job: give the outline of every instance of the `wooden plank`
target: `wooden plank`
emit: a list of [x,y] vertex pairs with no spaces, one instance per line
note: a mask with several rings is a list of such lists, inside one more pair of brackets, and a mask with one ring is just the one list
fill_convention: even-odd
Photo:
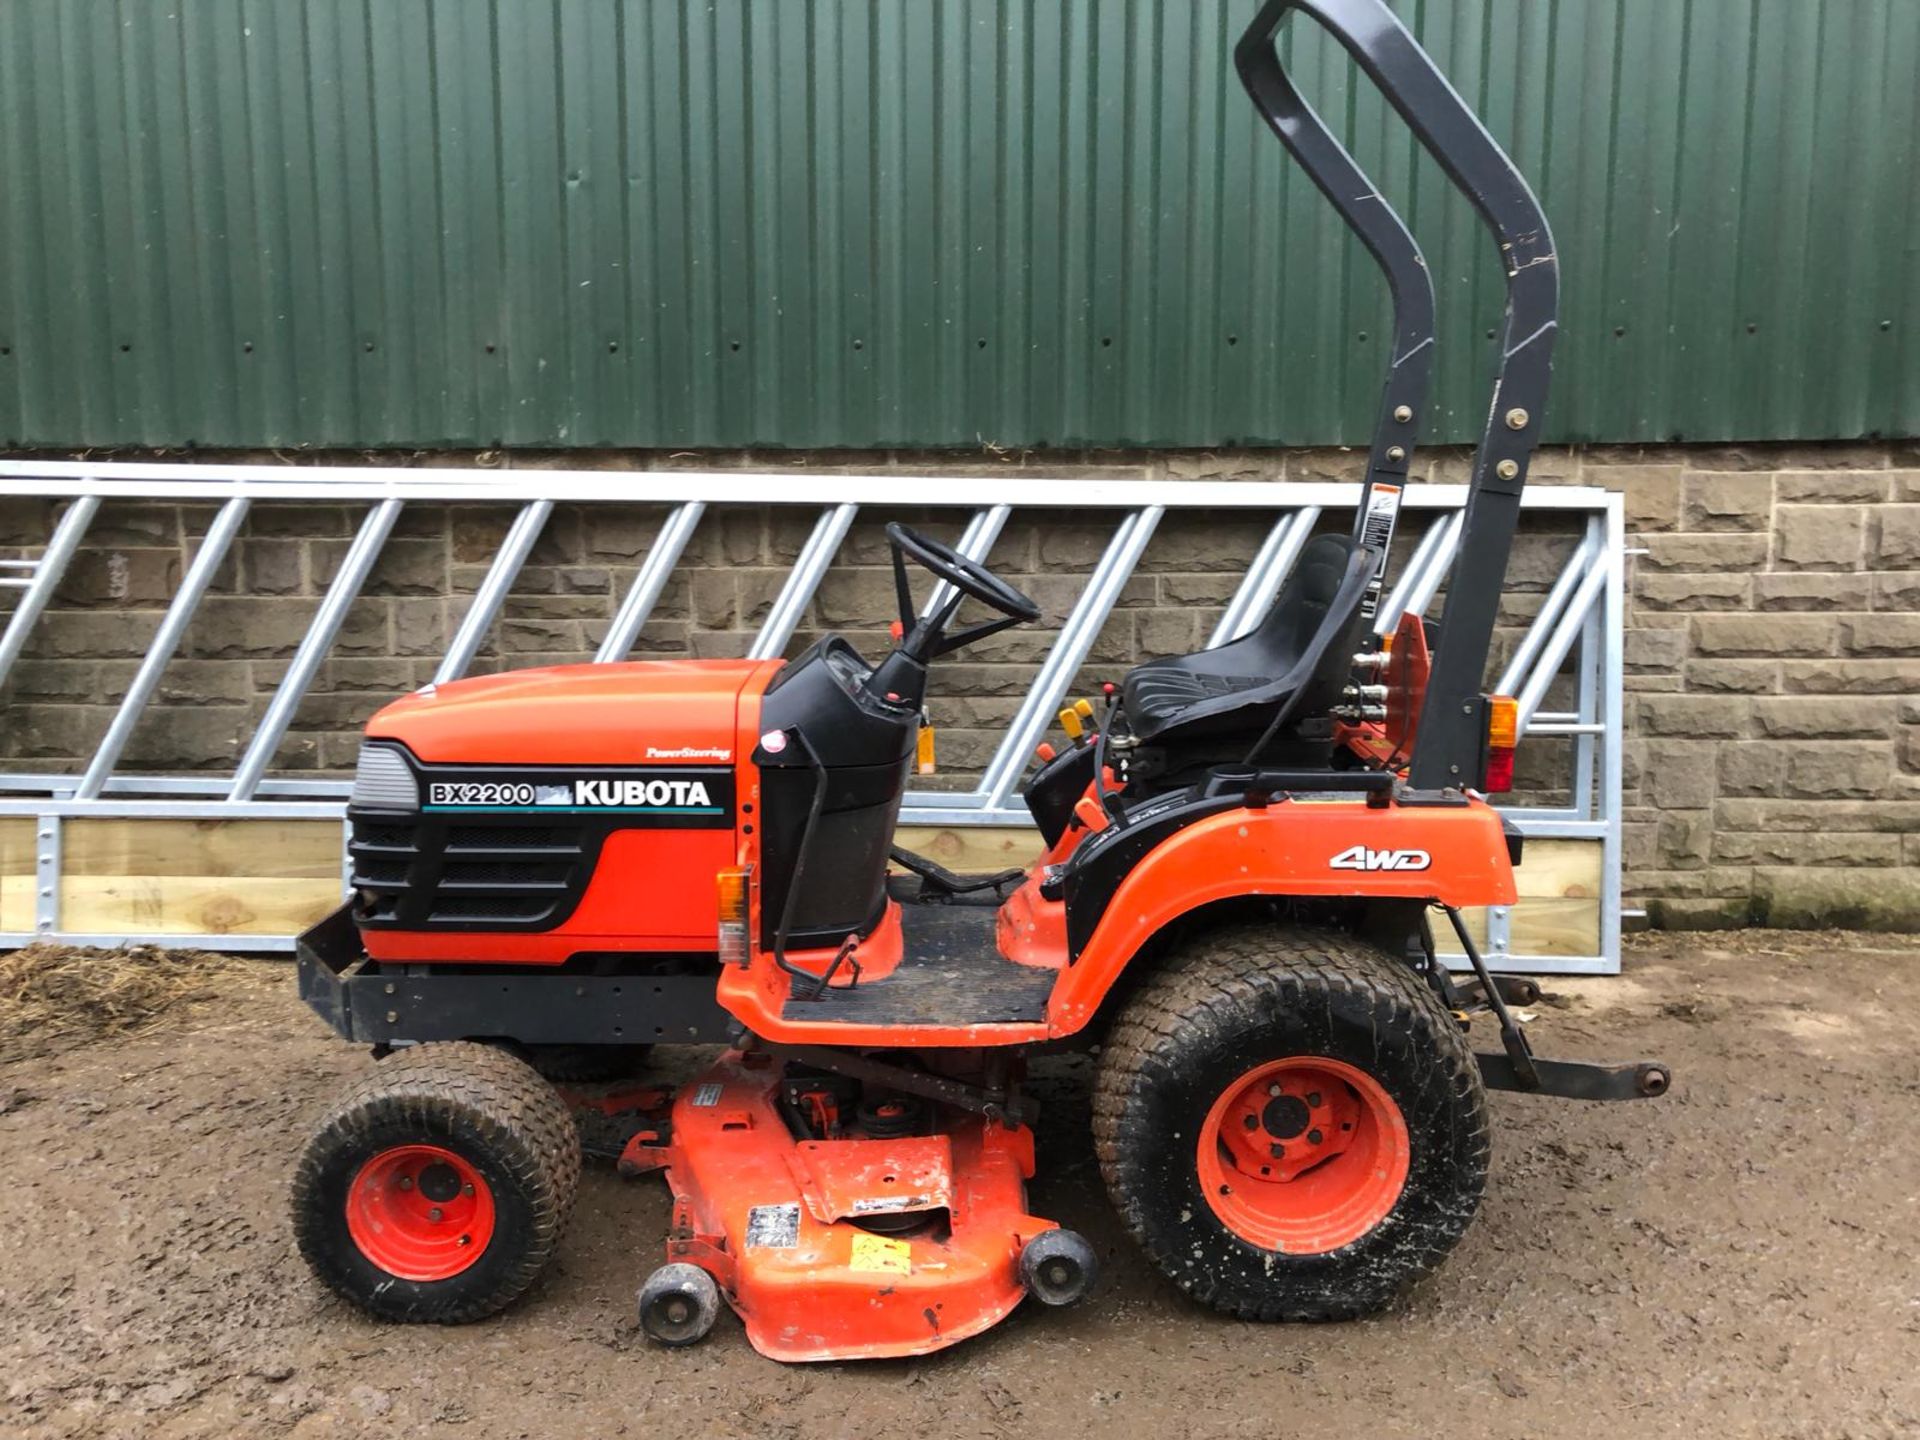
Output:
[[338,873],[330,879],[157,875],[117,877],[89,875],[62,877],[60,925],[67,932],[109,935],[286,935],[304,930],[341,902]]
[[1516,884],[1521,897],[1597,899],[1601,893],[1603,846],[1599,839],[1530,839],[1525,842],[1522,864],[1516,870]]
[[33,875],[0,875],[0,932],[29,933],[35,929],[34,893],[35,880]]
[[[61,928],[70,932],[112,934],[285,934],[303,929],[338,903],[341,827],[334,821],[125,819],[70,820],[65,824]],[[1599,954],[1602,849],[1599,840],[1532,840],[1515,878],[1521,898],[1509,920],[1512,953],[1573,956]],[[1039,836],[1031,827],[904,826],[896,843],[960,873],[984,873],[1029,864],[1040,850]],[[29,931],[33,925],[34,820],[9,816],[0,824],[0,930]],[[1480,945],[1487,938],[1484,911],[1467,911],[1469,931]],[[1444,929],[1438,936],[1442,954],[1460,954]]]
[[1510,919],[1510,951],[1515,954],[1560,956],[1599,955],[1601,907],[1598,899],[1524,898],[1515,908]]
[[36,820],[31,817],[0,817],[0,931],[19,932],[31,931],[34,927],[33,883],[36,867],[35,836]]
[[[63,874],[71,876],[234,877],[329,880],[337,884],[341,873],[342,827],[339,821],[266,819],[202,820],[164,818],[69,819],[63,827]],[[63,922],[63,929],[79,928]]]
[[908,825],[898,828],[895,846],[930,859],[956,873],[990,873],[1031,864],[1043,849],[1038,831],[1029,826],[945,827]]
[[[1597,839],[1534,839],[1526,842],[1522,865],[1515,871],[1519,901],[1509,914],[1509,953],[1560,956],[1592,956],[1600,954],[1603,843]],[[1468,932],[1485,953],[1487,932],[1484,908],[1464,911]],[[1443,925],[1436,929],[1437,950],[1445,956],[1463,956],[1448,927]]]

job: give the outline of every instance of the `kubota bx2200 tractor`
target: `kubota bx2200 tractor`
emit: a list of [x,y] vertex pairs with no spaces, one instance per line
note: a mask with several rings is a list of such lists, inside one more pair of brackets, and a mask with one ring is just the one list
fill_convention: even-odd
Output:
[[[1112,688],[1094,727],[1040,753],[1024,793],[1045,851],[1026,871],[963,878],[893,848],[895,824],[915,754],[930,663],[1039,611],[1022,592],[947,545],[892,525],[900,638],[876,663],[833,635],[791,660],[632,663],[532,670],[429,687],[386,708],[369,725],[350,804],[353,901],[302,939],[302,994],[342,1034],[382,1056],[324,1119],[295,1172],[298,1245],[324,1281],[378,1316],[421,1321],[475,1319],[510,1303],[553,1254],[575,1194],[584,1128],[616,1134],[624,1172],[663,1171],[674,1201],[664,1260],[640,1291],[640,1325],[668,1345],[700,1339],[727,1301],[763,1354],[793,1360],[924,1353],[985,1330],[1027,1297],[1062,1305],[1086,1294],[1096,1267],[1089,1242],[1028,1209],[1036,1159],[1022,1072],[1041,1047],[1099,1045],[1091,1127],[1105,1180],[1124,1225],[1174,1284],[1205,1303],[1248,1319],[1328,1319],[1368,1313],[1447,1254],[1473,1217],[1489,1163],[1488,1086],[1602,1100],[1660,1093],[1668,1073],[1655,1064],[1608,1067],[1536,1059],[1505,1006],[1529,985],[1487,973],[1459,911],[1514,902],[1519,839],[1485,800],[1511,767],[1512,703],[1479,692],[1528,459],[1541,423],[1556,310],[1556,261],[1546,220],[1522,178],[1381,0],[1268,0],[1237,49],[1238,70],[1261,113],[1384,267],[1396,305],[1394,357],[1353,532],[1312,541],[1258,628],[1230,645],[1142,664]],[[1331,31],[1390,100],[1495,232],[1510,291],[1501,365],[1433,655],[1417,618],[1374,647],[1371,616],[1429,382],[1433,291],[1415,242],[1284,74],[1274,32],[1296,7]],[[725,1047],[681,1087],[557,1088],[634,1069],[648,1046],[674,1042]],[[1457,982],[1434,954],[1435,922],[1457,935],[1473,974]],[[1476,1055],[1465,1031],[1477,1014],[1498,1028],[1500,1048]],[[914,566],[944,584],[917,607]]]

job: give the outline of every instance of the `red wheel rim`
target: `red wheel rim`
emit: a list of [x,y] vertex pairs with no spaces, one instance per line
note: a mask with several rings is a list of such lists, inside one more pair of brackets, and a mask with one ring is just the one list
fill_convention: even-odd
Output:
[[434,1145],[400,1145],[378,1152],[361,1167],[348,1188],[346,1211],[349,1234],[360,1251],[373,1265],[401,1279],[426,1282],[449,1279],[471,1267],[486,1250],[496,1222],[492,1192],[475,1167],[453,1151]]
[[1375,1079],[1349,1064],[1321,1057],[1304,1056],[1272,1061],[1250,1070],[1224,1089],[1202,1124],[1198,1147],[1198,1174],[1206,1199],[1218,1218],[1235,1236],[1262,1249],[1293,1254],[1328,1253],[1361,1238],[1389,1215],[1403,1190],[1410,1170],[1409,1134],[1399,1107]]

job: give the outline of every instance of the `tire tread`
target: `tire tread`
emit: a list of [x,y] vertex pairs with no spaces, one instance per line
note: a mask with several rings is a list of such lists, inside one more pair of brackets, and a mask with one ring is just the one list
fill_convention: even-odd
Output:
[[[541,1272],[557,1248],[576,1197],[583,1159],[578,1133],[563,1100],[524,1060],[490,1045],[465,1041],[429,1043],[396,1052],[353,1083],[320,1121],[296,1168],[292,1189],[296,1242],[307,1261],[333,1289],[391,1319],[463,1323],[495,1313],[521,1294]],[[338,1241],[314,1200],[327,1167],[371,1128],[394,1118],[403,1118],[428,1136],[457,1116],[474,1128],[506,1163],[515,1181],[532,1197],[531,1235],[516,1259],[486,1292],[424,1298],[402,1295],[398,1286],[373,1300],[356,1292],[331,1249]]]
[[[1463,1234],[1483,1189],[1491,1150],[1482,1079],[1466,1039],[1433,992],[1412,968],[1349,936],[1329,931],[1246,925],[1210,932],[1173,956],[1136,992],[1113,1026],[1098,1066],[1093,1097],[1094,1148],[1111,1197],[1124,1223],[1157,1266],[1197,1301],[1249,1321],[1316,1321],[1354,1318],[1376,1310],[1408,1281],[1439,1263]],[[1418,1032],[1438,1063],[1423,1068],[1411,1110],[1445,1110],[1464,1205],[1400,1230],[1386,1256],[1372,1264],[1365,1288],[1346,1287],[1337,1277],[1291,1276],[1284,1286],[1246,1286],[1229,1276],[1198,1272],[1149,1221],[1159,1189],[1143,1161],[1133,1121],[1146,1094],[1175,1077],[1181,1058],[1203,1033],[1218,1034],[1250,1012],[1312,1014],[1333,1026],[1337,1000],[1363,1002],[1377,1050],[1405,1044]]]

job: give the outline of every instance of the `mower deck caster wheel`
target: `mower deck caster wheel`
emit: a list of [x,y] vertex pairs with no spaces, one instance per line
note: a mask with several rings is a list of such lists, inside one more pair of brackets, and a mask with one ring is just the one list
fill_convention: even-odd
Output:
[[1098,1261],[1090,1243],[1078,1233],[1064,1229],[1055,1229],[1036,1236],[1023,1247],[1020,1257],[1021,1279],[1028,1293],[1043,1304],[1056,1307],[1077,1304],[1091,1292],[1098,1275]]
[[718,1287],[709,1273],[697,1265],[676,1261],[660,1267],[649,1276],[638,1295],[639,1325],[650,1340],[668,1347],[684,1347],[698,1342],[710,1332],[719,1314],[721,1299]]

